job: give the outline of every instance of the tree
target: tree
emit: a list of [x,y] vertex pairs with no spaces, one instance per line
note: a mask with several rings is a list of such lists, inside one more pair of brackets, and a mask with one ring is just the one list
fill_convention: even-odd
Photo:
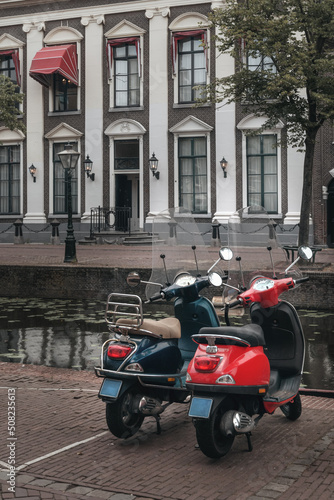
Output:
[[[230,53],[235,59],[235,73],[226,77],[215,79],[205,90],[204,97],[201,101],[242,103],[246,112],[252,110],[256,115],[268,117],[267,121],[257,133],[276,124],[279,119],[283,120],[287,129],[288,143],[304,151],[304,172],[299,235],[299,244],[307,244],[309,237],[309,216],[311,212],[313,163],[317,133],[326,120],[334,120],[334,52],[333,48],[334,20],[334,0],[226,0],[224,7],[209,14],[211,23],[216,29],[215,41],[220,53]],[[247,63],[249,56],[260,63],[257,68],[249,67]]]
[[24,131],[25,127],[22,119],[18,118],[21,114],[18,105],[22,102],[23,98],[23,94],[18,92],[19,87],[13,83],[9,78],[3,75],[0,75],[0,124],[5,126],[12,130],[17,129]]

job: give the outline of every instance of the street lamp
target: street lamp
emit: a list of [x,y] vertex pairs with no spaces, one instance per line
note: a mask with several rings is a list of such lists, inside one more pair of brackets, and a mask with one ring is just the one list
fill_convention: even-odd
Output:
[[75,241],[73,225],[72,220],[72,195],[71,191],[72,171],[74,171],[76,167],[80,154],[78,151],[73,150],[71,144],[69,143],[65,145],[65,150],[59,153],[58,154],[60,160],[63,167],[65,171],[65,182],[67,182],[67,208],[68,212],[67,235],[65,241],[65,255],[64,262],[77,262]]

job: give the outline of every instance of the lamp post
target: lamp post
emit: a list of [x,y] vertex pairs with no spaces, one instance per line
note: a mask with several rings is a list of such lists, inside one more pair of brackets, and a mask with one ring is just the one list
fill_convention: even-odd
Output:
[[60,160],[63,167],[65,171],[65,182],[67,182],[67,209],[68,213],[67,234],[65,241],[65,255],[64,262],[77,262],[75,241],[73,225],[72,220],[72,197],[71,188],[72,172],[76,167],[80,154],[78,151],[73,150],[72,146],[69,143],[65,145],[65,150],[59,153],[58,154]]

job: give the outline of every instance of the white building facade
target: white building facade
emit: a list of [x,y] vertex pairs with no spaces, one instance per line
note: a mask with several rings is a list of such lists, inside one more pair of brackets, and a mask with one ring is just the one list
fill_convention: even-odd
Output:
[[[202,224],[224,223],[236,209],[255,203],[263,205],[283,230],[293,228],[299,220],[303,163],[303,155],[291,149],[271,148],[278,137],[285,133],[283,123],[255,138],[247,138],[246,131],[260,126],[259,118],[245,114],[234,105],[194,107],[199,92],[195,87],[234,72],[234,61],[229,55],[219,56],[210,42],[212,36],[207,17],[211,9],[224,6],[222,1],[172,0],[166,4],[163,0],[110,2],[91,0],[77,1],[0,0],[0,71],[18,84],[25,96],[21,111],[26,133],[0,128],[0,228],[3,232],[14,220],[21,219],[27,229],[43,228],[55,219],[65,224],[67,216],[66,185],[58,154],[68,142],[82,154],[72,181],[74,220],[79,231],[88,234],[92,207],[129,208],[131,216],[131,231],[143,229],[150,223],[151,215],[172,206],[186,206]],[[334,195],[334,187],[326,165],[314,190],[320,209],[313,214],[319,227],[317,237],[320,243],[327,241],[326,213],[328,193]],[[85,174],[83,164],[88,155],[93,162],[94,180]],[[154,152],[159,161],[157,177],[149,170],[149,159]],[[219,162],[223,157],[229,162],[224,173]],[[36,168],[35,176],[30,175],[31,164]]]

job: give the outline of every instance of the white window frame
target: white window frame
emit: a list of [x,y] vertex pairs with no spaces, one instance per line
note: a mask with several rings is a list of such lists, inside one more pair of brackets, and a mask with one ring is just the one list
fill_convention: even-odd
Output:
[[61,26],[50,31],[44,38],[44,42],[45,46],[53,46],[67,44],[75,44],[77,53],[78,75],[77,98],[77,109],[74,111],[54,111],[54,91],[53,78],[52,80],[52,84],[49,89],[49,112],[53,115],[57,114],[62,115],[75,114],[80,112],[81,94],[81,88],[80,84],[81,80],[81,41],[83,37],[80,32],[73,28]]
[[24,191],[23,172],[23,142],[25,139],[25,135],[21,131],[15,130],[13,131],[3,126],[0,129],[0,142],[1,146],[20,146],[20,213],[11,215],[12,214],[0,214],[0,219],[8,219],[13,218],[17,219],[19,216],[23,217],[23,195]]
[[189,116],[170,129],[170,131],[174,136],[174,203],[175,207],[179,208],[179,157],[178,152],[179,138],[186,138],[205,137],[207,142],[207,156],[206,160],[207,176],[207,214],[199,213],[193,213],[194,217],[199,218],[203,217],[204,218],[211,217],[211,141],[210,134],[212,130],[212,127],[193,116]]
[[[140,97],[138,106],[124,107],[115,107],[115,90],[114,67],[114,58],[112,58],[112,66],[107,68],[108,75],[109,95],[109,111],[116,111],[129,110],[131,111],[143,109],[144,101],[143,102],[144,88],[144,66],[143,62],[144,46],[144,35],[146,31],[133,24],[128,21],[124,20],[110,30],[104,35],[106,39],[106,48],[109,40],[125,38],[139,38],[140,41],[139,46],[140,53],[139,54],[140,61],[139,62],[140,66],[139,87]],[[106,64],[108,67],[108,56],[106,51]]]
[[[62,214],[54,213],[54,207],[53,203],[54,199],[54,193],[53,170],[54,166],[53,159],[53,144],[58,143],[76,142],[78,145],[78,152],[81,153],[81,138],[83,134],[72,127],[64,123],[62,123],[45,135],[45,137],[49,142],[49,213],[48,217],[53,218],[63,218],[67,217],[67,214]],[[73,214],[73,218],[81,217],[81,193],[82,163],[84,159],[80,156],[77,164],[78,174],[78,214]]]
[[[20,89],[20,93],[22,93],[23,83],[23,74],[22,69],[23,71],[24,58],[23,60],[24,53],[23,49],[25,44],[21,41],[9,34],[5,33],[0,38],[0,51],[13,50],[19,50],[20,71],[21,83]],[[23,102],[19,104],[19,110],[22,114],[24,110]]]
[[[198,30],[206,30],[206,44],[207,42],[206,57],[207,70],[206,73],[206,84],[209,84],[210,80],[210,33],[208,19],[207,17],[201,14],[193,12],[180,15],[169,25],[170,35],[170,45],[173,41],[173,34],[177,32],[184,32]],[[176,57],[174,73],[172,73],[173,85],[173,99],[174,107],[193,107],[194,103],[179,103],[179,57]]]
[[[259,130],[266,121],[267,117],[257,117],[254,115],[249,115],[239,122],[237,128],[242,131],[242,198],[243,206],[247,206],[247,196],[248,192],[247,177],[247,132],[253,130]],[[273,218],[282,216],[282,149],[279,144],[281,139],[281,132],[284,126],[283,122],[277,121],[276,127],[259,131],[258,135],[276,135],[278,143],[277,150],[277,198],[278,196],[277,205],[277,214],[270,214]]]

